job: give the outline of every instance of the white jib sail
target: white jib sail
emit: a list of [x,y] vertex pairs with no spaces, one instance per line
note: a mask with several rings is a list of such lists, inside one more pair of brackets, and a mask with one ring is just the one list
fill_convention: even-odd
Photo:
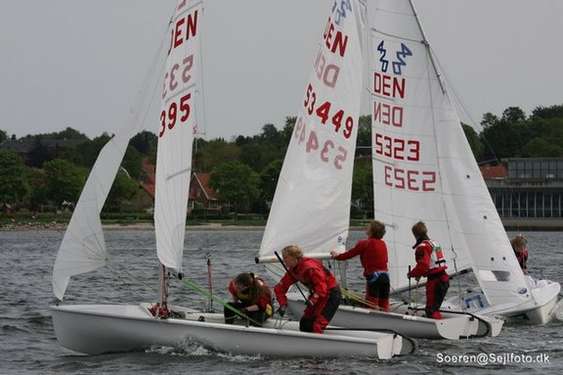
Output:
[[332,11],[325,28],[313,66],[313,71],[305,88],[304,96],[278,182],[273,202],[259,253],[259,259],[263,261],[271,260],[273,253],[288,245],[295,244],[300,246],[306,254],[327,254],[341,244],[345,244],[348,233],[352,178],[362,83],[362,10],[357,0],[340,0],[333,2]]
[[411,226],[420,219],[427,224],[431,238],[441,243],[449,263],[449,272],[454,273],[454,259],[458,271],[472,267],[490,303],[498,305],[527,303],[531,297],[526,282],[514,255],[504,229],[464,134],[457,113],[440,80],[413,6],[409,0],[379,0],[376,8],[370,8],[372,73],[370,78],[372,95],[372,127],[375,217],[389,225],[386,238],[390,251],[389,263],[392,289],[408,286],[407,265],[415,264]]
[[192,147],[194,134],[197,130],[199,117],[196,109],[201,93],[201,50],[200,46],[201,22],[203,14],[203,1],[180,0],[170,24],[169,32],[170,38],[170,48],[163,79],[160,121],[157,135],[159,136],[157,158],[155,194],[155,210],[154,215],[157,251],[160,263],[181,273],[188,197],[192,160]]
[[161,51],[157,55],[138,98],[137,103],[137,108],[142,108],[142,111],[132,111],[130,119],[124,127],[118,129],[116,133],[101,150],[92,168],[76,205],[60,246],[54,265],[52,279],[53,294],[61,301],[72,276],[93,271],[105,265],[108,259],[105,241],[101,223],[100,214],[127,149],[129,141],[144,125],[143,119],[151,107],[152,95],[147,95],[146,91],[155,84],[153,70],[159,66]]
[[88,177],[67,228],[55,260],[52,279],[52,285],[54,294],[59,300],[63,299],[66,290],[71,276],[89,272],[105,265],[107,260],[106,246],[100,218],[100,214],[127,149],[130,138],[135,135],[142,125],[141,113],[137,113],[132,119],[111,138],[101,150]]

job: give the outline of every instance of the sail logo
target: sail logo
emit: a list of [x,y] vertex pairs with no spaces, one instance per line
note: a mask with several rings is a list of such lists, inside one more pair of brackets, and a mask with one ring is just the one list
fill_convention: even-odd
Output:
[[348,13],[346,12],[352,12],[352,8],[350,0],[336,0],[333,5],[332,9],[332,13],[334,13],[335,17],[334,16],[335,22],[338,26],[341,26],[341,21],[346,18]]
[[[396,60],[390,62],[393,70],[393,73],[397,75],[402,75],[402,68],[407,66],[406,58],[413,55],[412,51],[402,42],[400,50],[396,52]],[[385,41],[383,40],[378,44],[377,50],[380,55],[379,61],[381,64],[381,72],[387,73],[389,66],[390,61],[386,58],[388,50],[385,47]]]

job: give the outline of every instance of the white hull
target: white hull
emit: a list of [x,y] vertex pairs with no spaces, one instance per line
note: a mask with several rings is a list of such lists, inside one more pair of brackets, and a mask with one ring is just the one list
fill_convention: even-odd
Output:
[[299,332],[297,322],[287,322],[280,328],[274,328],[274,321],[268,323],[270,327],[259,328],[224,324],[222,314],[213,314],[199,313],[193,310],[178,308],[186,312],[186,318],[156,319],[149,315],[145,305],[76,305],[72,306],[55,306],[51,308],[54,327],[57,338],[61,345],[74,351],[87,354],[94,354],[140,350],[156,345],[174,346],[187,341],[195,342],[205,347],[222,352],[237,354],[283,357],[313,357],[364,356],[385,359],[412,351],[408,343],[400,337],[384,333],[344,331],[326,331],[323,335]]
[[[344,305],[340,305],[337,312],[330,323],[335,325],[349,328],[374,329],[384,329],[394,331],[402,335],[414,338],[437,339],[447,339],[456,340],[462,338],[478,336],[497,336],[500,332],[503,324],[502,320],[488,318],[480,320],[468,315],[446,313],[443,320],[430,319],[422,316],[417,316],[407,312],[406,307],[395,312],[384,312],[366,308]],[[299,316],[303,313],[304,307],[303,299],[292,293],[289,297],[289,309],[295,316]]]
[[[500,316],[507,319],[511,322],[524,322],[529,324],[540,325],[547,324],[553,319],[555,308],[561,288],[560,284],[547,280],[536,281],[531,279],[535,287],[531,289],[531,293],[534,299],[534,305],[514,306],[515,305],[491,306],[486,303],[486,298],[480,289],[473,291],[461,301],[459,297],[453,297],[447,300],[444,304],[445,308],[457,310],[463,305],[468,311],[488,316]],[[476,306],[474,301],[479,301],[480,305]]]

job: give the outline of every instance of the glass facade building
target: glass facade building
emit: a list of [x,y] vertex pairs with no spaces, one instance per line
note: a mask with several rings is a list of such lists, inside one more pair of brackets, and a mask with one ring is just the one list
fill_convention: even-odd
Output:
[[487,185],[500,217],[511,218],[563,218],[563,158],[513,158],[505,160],[507,167],[507,176],[490,177],[486,178]]

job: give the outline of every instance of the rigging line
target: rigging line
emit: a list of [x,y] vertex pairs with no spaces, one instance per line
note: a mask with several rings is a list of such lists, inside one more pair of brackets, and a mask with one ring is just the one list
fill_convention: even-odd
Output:
[[225,307],[227,309],[233,312],[237,315],[251,323],[259,327],[263,325],[251,318],[240,310],[236,308],[226,301],[219,297],[211,293],[204,288],[200,286],[195,282],[188,279],[189,278],[184,278],[182,281],[185,286],[189,288],[203,296],[214,300]]
[[[437,123],[436,115],[436,111],[434,107],[434,99],[432,89],[432,81],[430,78],[430,71],[427,71],[428,77],[428,89],[430,102],[430,106],[432,115],[432,127],[434,143],[436,155],[436,161],[439,173],[440,185],[440,200],[442,204],[442,208],[444,211],[444,217],[445,217],[449,240],[453,249],[453,240],[448,212],[443,192],[444,192],[444,180],[441,165],[441,158],[440,156],[437,138],[437,131],[436,127]],[[445,98],[449,100],[448,96],[442,85],[440,78],[439,81],[442,88],[442,92]],[[432,62],[432,58],[430,49],[427,43],[427,53],[430,60]],[[408,1],[412,4],[412,3],[411,0]]]
[[435,74],[438,80],[441,89],[444,95],[446,95],[446,91],[440,73],[434,60],[434,58],[431,52],[429,43],[417,13],[414,4],[412,0],[408,0],[414,17],[417,24],[420,32],[423,39],[422,43],[423,43],[427,50],[428,56],[432,65]]
[[[471,123],[470,125],[475,129],[477,127],[477,123],[474,119],[471,114],[467,109],[461,97],[457,92],[453,84],[450,83],[452,82],[449,78],[445,69],[444,69],[437,56],[435,54],[435,59],[442,73],[449,88],[453,94],[455,100],[461,108],[464,114],[468,118]],[[479,135],[493,156],[494,159],[484,161],[480,162],[482,163],[494,161],[500,164],[500,161],[491,145],[481,132]],[[432,52],[434,50],[429,46]]]
[[143,285],[148,289],[154,289],[154,286],[150,285],[146,282],[145,283],[144,279],[134,275],[129,271],[126,269],[119,271],[109,264],[108,263],[107,268],[113,272],[117,278],[123,281],[123,277],[120,275],[124,274],[130,277],[131,280],[139,283]]
[[[206,105],[205,94],[204,87],[205,89],[204,78],[204,44],[202,40],[201,33],[199,39],[199,50],[200,58],[199,56],[200,64],[199,68],[200,72],[199,77],[201,83],[199,87],[201,99],[201,110],[196,112],[195,116],[197,117],[199,111],[201,116],[201,123],[196,125],[201,126],[199,125],[203,124],[203,132],[200,134],[205,137],[207,132],[206,113]],[[205,7],[202,3],[202,18],[205,19]],[[195,138],[196,133],[193,137]]]

